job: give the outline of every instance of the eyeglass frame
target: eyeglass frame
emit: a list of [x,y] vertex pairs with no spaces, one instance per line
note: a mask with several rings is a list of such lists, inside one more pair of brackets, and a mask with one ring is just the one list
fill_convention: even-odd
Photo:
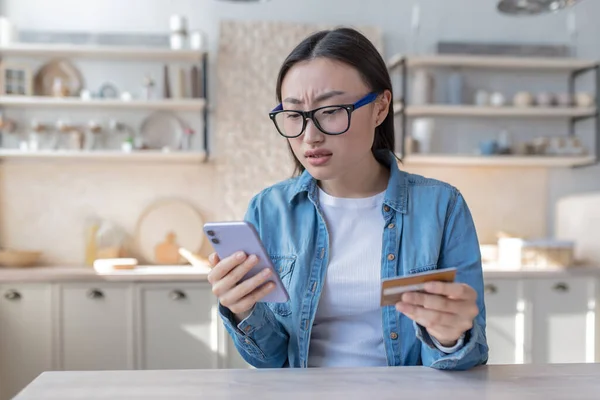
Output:
[[[307,120],[310,119],[318,130],[327,135],[335,136],[343,134],[349,130],[351,123],[351,116],[354,111],[362,107],[375,101],[379,94],[375,92],[371,92],[354,103],[348,104],[338,104],[323,106],[309,111],[295,110],[284,110],[282,103],[281,103],[270,112],[269,111],[269,116],[276,128],[279,134],[284,137],[289,139],[296,138],[302,135],[306,129],[307,125]],[[333,133],[325,132],[321,127],[318,121],[314,117],[315,113],[323,109],[332,107],[340,107],[346,110],[348,117],[348,125],[346,129],[338,133]],[[299,114],[303,117],[303,124],[299,134],[294,136],[288,136],[281,132],[280,128],[275,120],[276,116],[283,112],[293,112]]]

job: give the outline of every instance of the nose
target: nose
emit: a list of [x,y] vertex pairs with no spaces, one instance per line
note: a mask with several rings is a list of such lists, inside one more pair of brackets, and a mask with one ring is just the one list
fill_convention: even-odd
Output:
[[313,121],[309,118],[307,121],[307,123],[304,134],[304,143],[310,144],[321,143],[324,139],[324,134],[315,126]]

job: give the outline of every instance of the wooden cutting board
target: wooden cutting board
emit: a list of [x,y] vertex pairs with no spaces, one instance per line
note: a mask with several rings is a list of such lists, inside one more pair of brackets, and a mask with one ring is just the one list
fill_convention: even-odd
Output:
[[194,252],[199,252],[204,240],[203,226],[204,222],[202,217],[197,209],[186,201],[175,199],[157,201],[144,210],[137,223],[135,237],[138,253],[146,263],[160,265],[174,265],[186,263],[185,259],[179,255],[179,248],[183,247]]
[[592,192],[594,193],[580,194],[566,197],[558,201],[555,210],[555,235],[557,239],[575,240],[576,244],[575,256],[577,260],[581,260],[588,264],[595,266],[600,267],[600,192]]

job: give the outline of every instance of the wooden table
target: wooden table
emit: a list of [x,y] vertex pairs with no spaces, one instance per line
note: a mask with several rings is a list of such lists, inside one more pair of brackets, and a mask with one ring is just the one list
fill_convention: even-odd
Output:
[[39,376],[17,396],[17,400],[34,399],[220,399],[245,400],[272,399],[285,400],[318,398],[377,400],[382,399],[411,400],[421,396],[430,399],[484,400],[559,399],[600,399],[600,364],[581,364],[555,365],[529,365],[485,366],[464,372],[435,370],[423,367],[407,367],[348,369],[221,370],[65,372],[48,372]]

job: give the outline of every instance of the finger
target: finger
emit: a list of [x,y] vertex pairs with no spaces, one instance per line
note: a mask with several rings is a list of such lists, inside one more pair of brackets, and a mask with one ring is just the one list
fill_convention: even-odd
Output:
[[237,252],[232,255],[221,260],[219,262],[208,274],[208,281],[212,284],[219,281],[233,269],[244,261],[247,257],[244,252]]
[[397,310],[401,312],[409,318],[424,327],[430,332],[435,332],[435,337],[439,340],[443,340],[456,339],[463,333],[472,328],[473,324],[473,319],[464,319],[451,314],[447,314],[437,311],[424,309],[418,306],[415,306],[400,302],[396,306]]
[[208,257],[208,260],[211,267],[213,268],[218,264],[220,260],[217,254],[217,253],[212,252]]
[[457,315],[433,310],[429,310],[422,307],[409,304],[402,302],[396,304],[397,310],[421,325],[426,328],[443,327],[453,327],[461,325],[461,320]]
[[458,339],[463,333],[468,331],[472,326],[466,324],[463,326],[445,326],[439,325],[429,326],[425,326],[424,322],[413,319],[415,322],[424,327],[431,336],[434,337],[443,345],[450,347],[455,344]]
[[424,290],[429,293],[434,294],[440,295],[448,297],[452,299],[467,300],[475,300],[477,297],[477,292],[473,288],[466,284],[462,283],[454,283],[445,282],[434,281],[430,282],[426,282],[424,286]]
[[[228,307],[231,311],[235,313],[239,312],[243,312],[251,309],[254,305],[268,294],[275,288],[275,283],[270,282],[255,290],[243,298],[237,303],[230,307]],[[235,310],[241,310],[239,311],[233,311]]]
[[244,281],[236,285],[230,290],[221,296],[221,301],[224,301],[228,303],[236,303],[249,294],[265,283],[271,276],[271,269],[265,268],[259,273],[251,278]]
[[252,255],[251,256],[231,270],[230,272],[221,279],[213,284],[213,293],[219,297],[223,294],[235,287],[246,274],[257,264],[258,260],[256,256]]
[[464,314],[468,306],[467,302],[463,300],[454,300],[444,296],[437,295],[420,292],[410,292],[402,295],[402,302],[417,306],[423,307],[427,309],[435,310],[453,314]]

